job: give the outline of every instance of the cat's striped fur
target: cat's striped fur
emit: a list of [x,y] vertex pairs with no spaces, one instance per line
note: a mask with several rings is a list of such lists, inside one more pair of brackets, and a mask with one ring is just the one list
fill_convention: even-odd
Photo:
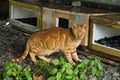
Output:
[[[46,60],[44,61],[50,62],[51,59],[46,58],[45,56],[52,54],[53,52],[60,51],[60,50],[63,51],[69,63],[72,63],[70,64],[75,65],[75,62],[73,60],[74,59],[76,61],[80,60],[77,55],[76,50],[76,49],[79,45],[80,44],[82,39],[84,38],[86,31],[86,25],[75,25],[75,24],[70,28],[64,28],[58,27],[46,30],[39,31],[32,34],[29,38],[26,44],[26,48],[24,52],[21,57],[12,59],[13,62],[19,62],[23,60],[28,54],[29,53],[33,62],[36,63],[37,63],[36,58],[35,60],[35,56],[37,56],[41,59]],[[73,59],[72,58],[73,56]]]

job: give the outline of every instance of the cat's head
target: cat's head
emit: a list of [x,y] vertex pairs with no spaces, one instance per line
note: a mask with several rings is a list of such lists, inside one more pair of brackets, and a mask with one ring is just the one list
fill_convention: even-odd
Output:
[[76,25],[75,23],[72,27],[72,31],[75,38],[79,40],[83,39],[86,33],[86,24],[80,25]]

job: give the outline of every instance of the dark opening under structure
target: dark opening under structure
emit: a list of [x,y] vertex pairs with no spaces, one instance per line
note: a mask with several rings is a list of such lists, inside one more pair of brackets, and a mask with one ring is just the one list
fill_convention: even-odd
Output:
[[58,23],[57,21],[58,25],[56,26],[60,27],[67,28],[69,27],[69,20],[64,18],[58,18]]

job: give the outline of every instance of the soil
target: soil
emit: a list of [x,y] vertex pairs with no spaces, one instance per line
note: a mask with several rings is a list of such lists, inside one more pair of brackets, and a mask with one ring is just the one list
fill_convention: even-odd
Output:
[[[27,42],[27,36],[22,32],[15,29],[10,25],[6,25],[7,21],[7,20],[3,21],[0,21],[0,72],[2,72],[6,62],[9,60],[13,59],[11,58],[19,57],[22,53],[24,51],[26,40]],[[115,66],[108,64],[103,63],[103,70],[102,77],[98,79],[98,78],[91,76],[87,76],[89,77],[85,80],[120,80],[120,65]],[[35,66],[36,68],[35,64],[33,64],[30,57],[29,58],[29,54],[26,59],[19,63],[18,64],[22,65],[24,67],[28,66],[29,65],[30,65],[32,70],[31,73],[33,74],[34,72]],[[80,58],[84,59],[85,57],[85,56],[78,54]],[[57,56],[59,55],[53,54],[52,57],[56,57],[57,59],[56,55]]]

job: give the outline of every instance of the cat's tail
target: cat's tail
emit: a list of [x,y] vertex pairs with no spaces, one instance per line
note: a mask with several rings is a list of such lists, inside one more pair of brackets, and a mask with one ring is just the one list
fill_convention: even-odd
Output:
[[10,61],[15,62],[20,62],[26,58],[29,52],[29,45],[27,43],[26,46],[24,53],[18,58],[14,58]]

